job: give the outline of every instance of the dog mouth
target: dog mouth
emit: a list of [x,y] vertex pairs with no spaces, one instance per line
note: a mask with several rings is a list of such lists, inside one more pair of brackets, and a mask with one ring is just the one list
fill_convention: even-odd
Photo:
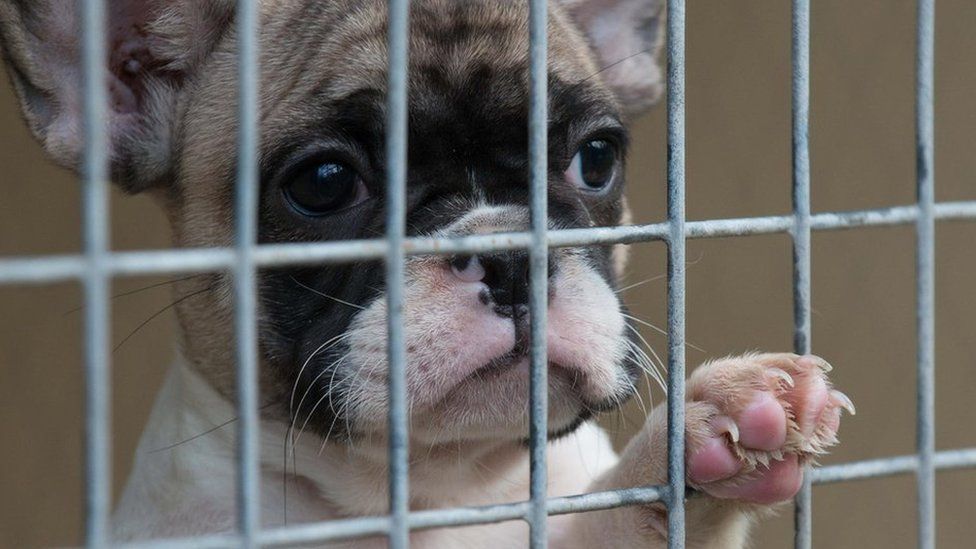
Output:
[[[444,394],[440,401],[447,401],[458,395],[487,385],[499,388],[506,385],[523,385],[527,387],[532,374],[531,357],[528,349],[519,348],[508,352],[491,360],[464,376]],[[581,387],[585,379],[585,373],[574,367],[550,360],[547,363],[547,374],[549,391],[569,391],[581,397]]]
[[[528,351],[513,351],[492,360],[478,368],[461,381],[478,380],[484,381],[498,378],[515,373],[521,376],[531,376],[531,357]],[[550,360],[547,364],[547,370],[549,374],[570,379],[576,384],[583,375],[575,368],[571,368]]]

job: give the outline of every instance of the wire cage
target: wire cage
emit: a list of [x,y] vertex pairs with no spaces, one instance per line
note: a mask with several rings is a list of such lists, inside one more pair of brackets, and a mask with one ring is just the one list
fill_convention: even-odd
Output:
[[[935,474],[937,470],[976,467],[976,447],[936,452],[934,434],[934,273],[935,221],[976,219],[976,201],[934,202],[933,143],[934,0],[918,0],[916,70],[917,203],[905,206],[859,211],[812,213],[810,205],[810,165],[808,152],[810,0],[792,1],[792,102],[793,212],[789,215],[694,221],[685,220],[685,0],[667,1],[667,221],[659,223],[611,228],[547,230],[546,166],[547,136],[547,0],[530,0],[530,110],[531,232],[446,238],[408,238],[405,233],[405,201],[409,0],[389,0],[389,71],[387,137],[387,235],[381,239],[294,244],[257,245],[258,39],[258,0],[238,0],[240,75],[236,235],[234,247],[113,252],[108,247],[107,180],[106,90],[99,74],[104,57],[105,0],[87,0],[82,11],[84,83],[83,254],[0,258],[0,285],[80,281],[84,290],[85,395],[86,546],[111,546],[109,287],[112,277],[222,271],[233,275],[238,372],[238,531],[192,538],[155,540],[131,545],[142,547],[229,547],[282,546],[379,535],[388,536],[390,548],[407,548],[412,530],[519,520],[529,523],[531,548],[547,546],[546,517],[661,501],[668,509],[669,548],[684,547],[684,503],[687,497],[684,466],[685,292],[685,248],[687,239],[786,233],[793,238],[794,348],[800,355],[811,352],[811,232],[872,226],[909,225],[916,226],[917,312],[917,453],[810,469],[795,504],[795,547],[811,548],[811,485],[910,473],[917,478],[918,547],[935,548]],[[388,292],[389,414],[389,515],[262,529],[259,518],[256,269],[269,266],[347,262],[366,259],[385,260]],[[409,511],[405,356],[402,317],[405,255],[473,253],[512,249],[527,249],[530,257],[531,362],[530,377],[530,498],[526,501],[491,506]],[[666,485],[644,486],[568,497],[546,498],[547,364],[545,343],[548,248],[663,240],[667,246],[669,479]]]

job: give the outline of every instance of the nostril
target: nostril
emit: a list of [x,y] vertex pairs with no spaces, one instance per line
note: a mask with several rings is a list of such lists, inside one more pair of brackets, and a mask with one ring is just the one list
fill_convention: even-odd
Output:
[[529,266],[528,255],[525,251],[515,251],[479,255],[479,260],[485,272],[483,282],[489,289],[491,299],[496,305],[507,306],[528,303]]
[[453,257],[450,262],[453,274],[462,281],[471,283],[482,281],[486,275],[485,269],[477,256],[462,255]]

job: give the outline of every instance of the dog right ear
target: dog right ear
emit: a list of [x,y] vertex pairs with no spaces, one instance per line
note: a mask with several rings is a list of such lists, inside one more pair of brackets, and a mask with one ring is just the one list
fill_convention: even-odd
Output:
[[[179,93],[205,61],[234,18],[234,0],[107,0],[107,58],[103,67],[108,91],[108,125],[112,178],[129,192],[137,192],[164,181],[172,169],[171,148]],[[79,1],[71,0],[0,0],[0,45],[25,117],[32,131],[50,156],[61,165],[74,169],[79,166],[83,146],[80,47]]]

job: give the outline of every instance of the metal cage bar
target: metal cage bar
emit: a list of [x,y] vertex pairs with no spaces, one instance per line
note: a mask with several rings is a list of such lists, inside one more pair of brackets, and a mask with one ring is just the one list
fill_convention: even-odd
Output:
[[[261,531],[260,541],[263,546],[298,545],[387,534],[389,522],[388,517],[363,517],[302,525],[272,528]],[[524,519],[528,506],[527,501],[483,507],[469,507],[416,511],[409,514],[410,529],[414,530],[493,523]],[[549,498],[547,506],[549,515],[555,515],[609,509],[630,505],[666,501],[668,486],[657,486],[608,491],[561,498]],[[915,454],[839,464],[811,469],[812,483],[816,485],[882,478],[916,472],[919,458]],[[189,538],[175,538],[125,544],[120,547],[132,549],[159,549],[191,547],[198,548],[230,548],[238,546],[237,536],[216,534]],[[936,452],[934,464],[937,470],[947,470],[976,468],[976,447]]]
[[917,448],[919,462],[917,471],[918,545],[920,549],[935,549],[935,419],[934,397],[935,339],[934,268],[935,256],[934,175],[934,94],[934,0],[918,0],[917,10],[916,107],[916,156],[918,213],[917,222]]
[[234,290],[238,407],[239,420],[237,426],[238,458],[238,526],[241,536],[241,546],[254,548],[260,524],[260,493],[259,474],[260,460],[258,398],[257,300],[256,265],[254,261],[254,247],[257,241],[258,177],[259,113],[258,90],[258,8],[256,0],[240,0],[238,4],[237,32],[239,37],[238,144],[238,163],[235,212],[236,236],[233,274]]
[[[792,99],[792,147],[793,189],[792,193],[794,222],[791,233],[793,243],[794,349],[797,354],[804,355],[811,353],[811,212],[809,138],[809,89],[810,5],[809,0],[794,0],[792,6]],[[799,492],[795,499],[795,548],[800,549],[812,549],[812,493],[811,476],[808,469]]]
[[403,245],[406,227],[407,127],[409,23],[409,0],[389,0],[388,44],[389,58],[386,153],[389,160],[387,176],[387,243],[386,259],[389,405],[388,412],[389,434],[389,501],[391,520],[389,531],[389,545],[391,549],[406,549],[409,545],[409,529],[407,523],[409,508],[409,477],[408,408],[406,385],[406,355],[403,316],[405,274]]
[[110,275],[105,266],[109,252],[108,163],[107,91],[101,61],[106,58],[106,46],[103,39],[107,25],[104,0],[91,0],[81,4],[83,84],[83,129],[85,139],[82,172],[82,201],[84,264],[82,278],[85,305],[84,322],[86,416],[85,421],[86,520],[85,541],[88,547],[104,546],[111,537],[111,407],[109,335],[110,325],[109,295]]
[[[236,533],[149,541],[125,547],[213,547],[276,546],[385,535],[392,547],[406,548],[412,530],[523,520],[529,522],[531,546],[545,547],[547,516],[662,501],[668,506],[669,548],[684,546],[684,397],[685,245],[687,239],[786,233],[793,238],[795,350],[800,354],[810,352],[810,240],[813,231],[914,224],[917,232],[917,282],[918,378],[917,453],[810,469],[797,506],[796,547],[811,547],[810,486],[912,473],[917,476],[919,548],[935,547],[935,471],[976,467],[976,447],[936,452],[934,437],[934,271],[935,222],[939,220],[976,220],[976,201],[935,203],[933,165],[934,0],[918,0],[916,119],[917,163],[917,201],[914,205],[858,211],[810,213],[809,116],[809,0],[792,1],[793,211],[788,215],[686,222],[684,183],[684,41],[684,0],[668,0],[668,218],[666,222],[624,227],[548,230],[546,210],[547,165],[546,0],[530,0],[530,166],[532,223],[530,232],[446,238],[406,238],[405,223],[409,0],[389,0],[388,182],[387,231],[386,239],[290,244],[257,245],[259,107],[259,13],[257,0],[238,0],[239,74],[239,121],[235,243],[228,248],[112,252],[109,248],[107,182],[109,178],[106,89],[101,77],[106,23],[104,0],[81,2],[84,147],[82,167],[83,254],[0,258],[0,284],[43,284],[72,279],[82,283],[85,297],[86,438],[85,455],[86,545],[92,547],[110,546],[111,468],[109,319],[109,286],[113,276],[224,271],[233,276],[238,368],[239,413],[238,529]],[[385,259],[388,285],[390,514],[264,529],[260,527],[256,272],[260,267],[357,261]],[[530,499],[506,504],[409,512],[408,503],[407,407],[402,319],[404,264],[406,255],[472,253],[514,249],[528,249],[531,259],[532,357],[530,408],[531,470]],[[546,494],[547,385],[545,340],[548,248],[660,241],[668,243],[668,361],[669,483],[550,499]]]
[[[104,258],[104,269],[113,276],[131,276],[226,271],[234,267],[234,249],[215,247],[112,252]],[[384,258],[389,245],[384,239],[256,245],[254,259],[259,267],[343,263]],[[88,263],[85,255],[63,254],[59,255],[12,257],[0,260],[0,285],[34,285],[82,279],[86,276]],[[529,248],[530,233],[497,233],[455,237],[407,238],[404,245],[406,255],[443,255]],[[660,241],[666,240],[670,224],[664,222],[630,226],[551,230],[547,232],[549,248]],[[788,233],[794,225],[792,215],[686,221],[685,234],[686,239],[719,238]],[[914,224],[918,217],[918,206],[914,205],[852,211],[815,213],[811,215],[811,231],[827,231]],[[953,201],[934,204],[934,216],[937,221],[976,221],[976,201]]]
[[548,278],[548,215],[547,206],[548,178],[548,90],[547,36],[548,10],[547,0],[530,0],[529,10],[530,65],[529,148],[531,237],[529,250],[530,272],[530,394],[529,402],[530,430],[530,506],[526,516],[530,527],[529,546],[534,549],[544,549],[547,545],[547,507],[548,377],[547,340]]
[[685,254],[686,242],[685,197],[685,0],[669,0],[667,7],[667,169],[668,195],[667,201],[668,221],[667,303],[668,313],[668,387],[667,402],[668,432],[668,549],[683,549],[685,538],[685,474],[684,451],[685,415],[684,405],[685,391]]

